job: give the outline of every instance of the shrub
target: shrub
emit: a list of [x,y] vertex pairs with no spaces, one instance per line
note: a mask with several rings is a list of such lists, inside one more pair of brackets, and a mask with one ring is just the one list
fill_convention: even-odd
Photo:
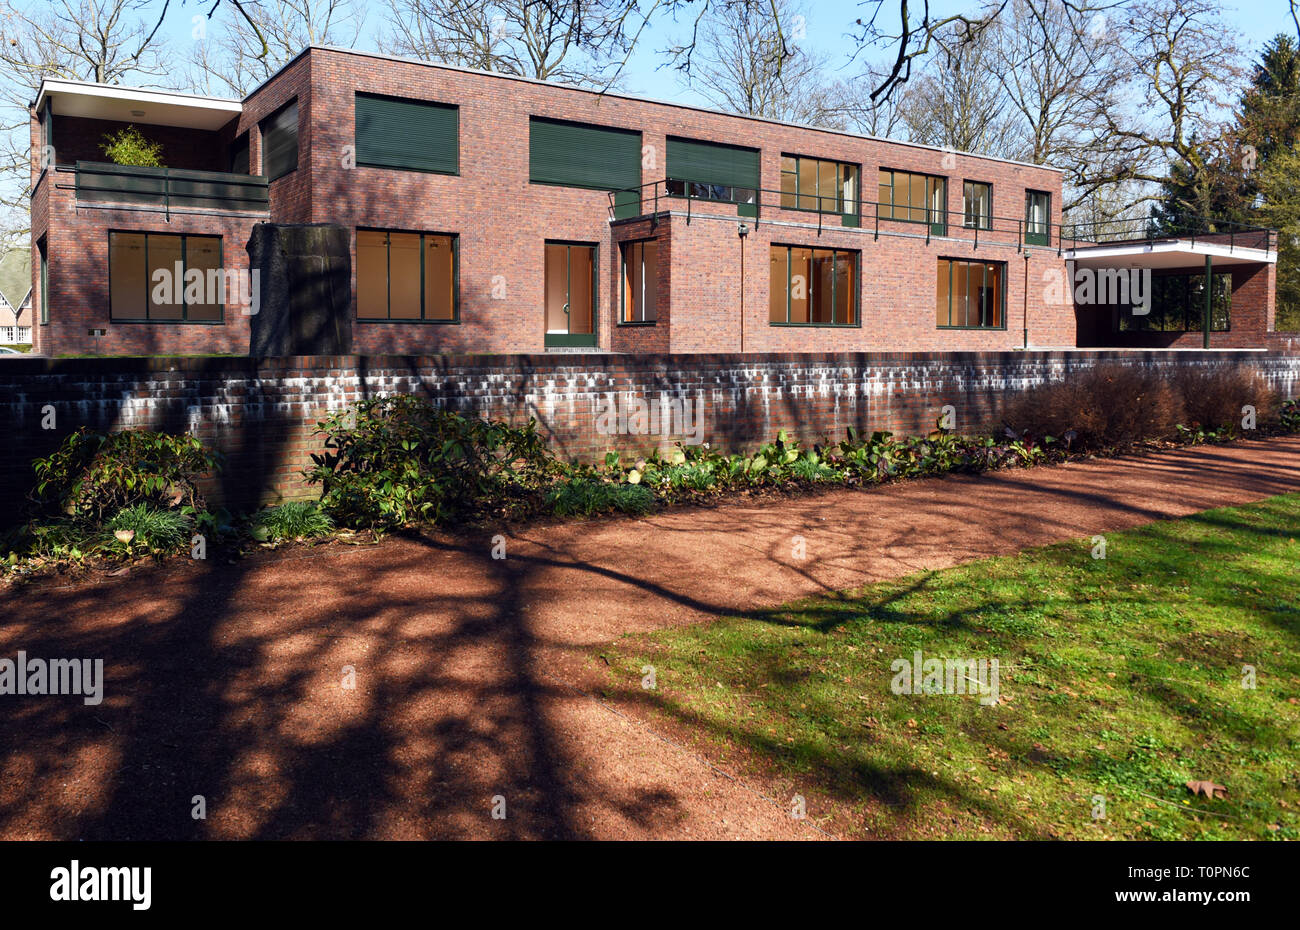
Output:
[[654,494],[647,488],[638,484],[611,484],[594,478],[578,476],[566,479],[552,488],[547,497],[547,503],[552,512],[559,516],[588,516],[600,513],[617,512],[634,515],[643,515],[654,507]]
[[1242,408],[1247,405],[1254,406],[1259,420],[1263,420],[1272,413],[1277,398],[1258,372],[1234,368],[1205,369],[1201,368],[1184,368],[1175,375],[1174,386],[1180,396],[1186,422],[1190,427],[1208,430],[1239,429],[1243,415]]
[[1171,437],[1183,416],[1181,400],[1162,371],[1121,364],[1107,364],[1070,375],[1064,380],[1028,390],[1011,401],[1004,413],[1004,424],[1013,438],[1061,438],[1069,434],[1072,447],[1087,449],[1121,449],[1139,442]]
[[1286,430],[1292,432],[1300,432],[1300,401],[1294,400],[1287,400],[1281,405],[1280,420],[1282,427]]
[[540,506],[543,487],[563,468],[548,451],[533,422],[522,428],[438,409],[427,399],[410,395],[397,395],[361,402],[320,422],[318,432],[325,434],[325,453],[312,456],[314,466],[306,472],[309,482],[322,484],[321,508],[339,524],[379,528],[425,522],[442,523],[460,521],[488,514],[513,516]]
[[329,516],[313,501],[289,501],[274,507],[267,508],[255,516],[252,522],[255,536],[277,539],[292,539],[318,537],[329,533],[333,528],[333,523]]
[[101,150],[108,159],[115,164],[129,166],[163,167],[161,156],[162,144],[148,140],[133,124],[116,132],[105,134]]
[[33,461],[37,482],[30,496],[40,510],[54,509],[82,522],[101,523],[105,516],[142,503],[161,510],[184,507],[195,513],[206,509],[196,483],[200,477],[219,470],[220,456],[205,449],[197,438],[188,434],[173,435],[145,430],[133,430],[104,434],[82,428],[68,436],[51,456]]
[[173,552],[183,547],[189,541],[192,525],[188,517],[180,512],[155,508],[145,504],[138,504],[121,510],[104,525],[107,532],[117,538],[116,534],[122,532],[134,534],[130,540],[120,540],[123,544],[158,552]]

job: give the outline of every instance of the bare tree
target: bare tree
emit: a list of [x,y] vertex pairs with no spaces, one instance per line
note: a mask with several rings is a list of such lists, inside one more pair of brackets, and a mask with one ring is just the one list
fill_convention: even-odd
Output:
[[386,49],[399,54],[476,69],[585,86],[608,86],[616,80],[620,66],[614,53],[620,50],[622,20],[614,18],[609,4],[579,0],[540,2],[533,0],[389,0],[389,30],[382,43]]
[[193,86],[207,93],[225,93],[242,96],[267,79],[306,47],[313,44],[351,46],[357,41],[366,11],[361,0],[242,0],[239,4],[228,2],[223,7],[213,9],[217,14],[205,28],[195,29],[195,42],[190,59],[190,78]]

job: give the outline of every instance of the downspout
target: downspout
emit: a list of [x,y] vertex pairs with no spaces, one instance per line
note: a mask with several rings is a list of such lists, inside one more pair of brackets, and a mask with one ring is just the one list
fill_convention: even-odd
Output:
[[1024,281],[1023,304],[1023,349],[1027,351],[1028,345],[1028,328],[1027,317],[1028,295],[1028,281],[1030,257],[1030,252],[1027,248],[1024,252]]
[[1206,351],[1210,349],[1212,293],[1212,256],[1207,253],[1205,263],[1205,296],[1203,326],[1203,347]]
[[745,310],[744,298],[745,276],[745,251],[744,246],[749,230],[747,224],[741,222],[738,226],[738,234],[740,241],[740,281],[739,285],[740,293],[740,352],[744,354],[745,346],[744,314]]

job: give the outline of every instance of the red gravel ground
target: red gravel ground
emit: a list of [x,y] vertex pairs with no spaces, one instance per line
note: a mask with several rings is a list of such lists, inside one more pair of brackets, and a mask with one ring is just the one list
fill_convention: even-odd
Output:
[[[0,838],[821,838],[812,822],[795,820],[762,790],[656,733],[642,717],[591,698],[592,650],[626,632],[694,622],[904,574],[1300,490],[1300,439],[1290,438],[826,494],[773,502],[676,511],[647,518],[535,527],[509,535],[506,560],[491,559],[492,535],[390,539],[376,546],[335,545],[262,554],[231,565],[179,561],[69,585],[45,584],[0,594],[0,656],[104,658],[107,679],[103,704],[86,707],[78,697],[0,697]],[[206,820],[190,816],[196,794],[206,798]],[[794,536],[806,538],[807,559],[792,559]],[[494,797],[504,797],[506,819],[492,819]],[[355,689],[342,687],[345,666],[355,668]]]

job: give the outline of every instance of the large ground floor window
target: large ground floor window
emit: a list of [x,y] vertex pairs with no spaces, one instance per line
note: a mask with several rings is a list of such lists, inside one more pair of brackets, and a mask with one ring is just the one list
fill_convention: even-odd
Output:
[[358,229],[357,234],[357,315],[360,320],[455,322],[458,318],[457,291],[457,237],[453,235]]
[[1005,328],[1005,262],[975,262],[952,259],[938,259],[936,294],[936,320],[938,328]]
[[772,325],[856,325],[858,320],[858,271],[859,253],[855,251],[772,245],[770,249],[770,275],[769,318]]
[[[1123,332],[1187,332],[1204,331],[1205,274],[1155,274],[1151,280],[1151,295],[1149,313],[1134,313],[1132,307],[1120,308],[1116,327]],[[1229,331],[1232,288],[1231,273],[1213,274],[1213,289],[1211,297],[1211,330],[1221,332]]]
[[179,322],[206,323],[221,322],[223,317],[222,286],[222,243],[220,237],[136,232],[109,232],[109,251],[110,318],[116,321]]

